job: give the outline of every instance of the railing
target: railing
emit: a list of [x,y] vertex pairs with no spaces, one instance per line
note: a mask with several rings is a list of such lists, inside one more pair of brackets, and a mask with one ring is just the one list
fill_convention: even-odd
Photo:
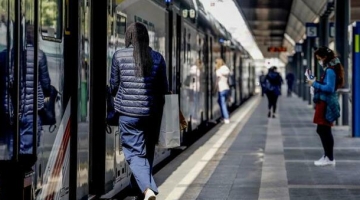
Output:
[[[345,94],[350,94],[350,89],[348,88],[342,88],[344,89],[339,89],[337,90],[340,107],[341,113],[343,109],[343,99]],[[336,125],[338,126],[342,126],[343,124],[343,117],[345,116],[341,115],[339,119],[336,121]],[[351,104],[352,100],[350,96],[351,95],[349,95],[349,100]],[[351,110],[350,108],[348,113],[351,114]],[[349,107],[351,106],[350,104]]]

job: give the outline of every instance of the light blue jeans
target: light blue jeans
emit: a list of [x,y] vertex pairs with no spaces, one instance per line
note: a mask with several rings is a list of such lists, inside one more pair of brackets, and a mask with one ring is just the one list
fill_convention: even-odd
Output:
[[229,119],[229,113],[228,111],[226,102],[229,94],[230,90],[223,90],[225,91],[218,92],[218,102],[221,110],[222,116],[225,119]]

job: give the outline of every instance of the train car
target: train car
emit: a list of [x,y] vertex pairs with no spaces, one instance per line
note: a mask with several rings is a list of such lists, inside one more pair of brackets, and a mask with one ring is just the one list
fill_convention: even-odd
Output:
[[[37,200],[54,199],[90,199],[94,197],[110,199],[129,185],[131,171],[125,160],[121,145],[118,127],[105,124],[106,108],[106,87],[109,83],[111,62],[114,52],[124,47],[125,32],[128,25],[134,22],[141,22],[147,26],[150,38],[150,46],[161,53],[166,60],[170,90],[179,95],[180,108],[189,123],[189,127],[181,136],[182,144],[187,144],[195,132],[210,122],[218,121],[221,117],[217,96],[213,94],[215,81],[215,58],[223,58],[231,70],[232,80],[230,107],[236,108],[253,94],[251,59],[244,59],[245,52],[239,43],[234,40],[226,29],[205,10],[199,1],[185,0],[173,1],[171,5],[164,1],[156,0],[109,0],[105,1],[91,0],[70,1],[64,0],[0,0],[0,12],[3,19],[0,23],[0,50],[6,54],[6,59],[11,60],[10,49],[19,49],[20,55],[28,59],[25,63],[42,63],[36,68],[45,67],[49,76],[51,86],[58,92],[55,101],[56,124],[41,126],[42,130],[38,137],[36,154],[37,161],[34,167],[33,186]],[[156,148],[154,166],[158,164],[171,155],[171,150]],[[23,53],[32,48],[36,51],[31,59]],[[196,10],[195,18],[185,14],[184,10]],[[0,160],[8,159],[6,151],[0,150]],[[31,91],[25,90],[30,93],[39,94],[35,90]],[[0,149],[6,149],[2,143]],[[39,75],[40,82],[43,77]],[[6,67],[12,66],[8,63]]]

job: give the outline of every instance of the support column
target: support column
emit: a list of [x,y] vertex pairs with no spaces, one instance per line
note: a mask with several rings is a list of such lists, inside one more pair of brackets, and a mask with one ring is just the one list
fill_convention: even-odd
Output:
[[310,38],[306,38],[303,44],[302,61],[302,65],[300,66],[302,66],[301,70],[302,76],[301,75],[302,81],[302,98],[305,102],[306,98],[306,95],[307,97],[306,93],[308,85],[307,86],[306,77],[305,78],[304,73],[307,67],[307,62],[308,62],[307,58],[306,54],[307,56],[307,42],[309,39]]
[[324,15],[320,17],[320,46],[328,46],[329,44],[329,19],[328,15]]
[[[350,22],[350,0],[336,0],[335,11],[335,48],[341,62],[344,67],[345,75],[344,80],[345,78],[345,83],[344,88],[349,88],[348,77],[348,70],[349,72],[348,63],[349,51],[348,30],[348,26]],[[348,93],[344,93],[342,100],[342,115],[341,113],[343,125],[349,125],[349,116],[348,109],[349,105],[348,100]]]
[[[319,28],[319,47],[324,46],[328,47],[329,43],[329,20],[328,15],[325,15],[325,14],[320,17]],[[317,63],[316,64],[316,71],[314,72],[316,77],[319,78],[323,72],[323,70],[321,66]]]
[[295,59],[294,65],[296,68],[296,80],[297,78],[296,84],[297,82],[296,87],[297,93],[296,93],[300,98],[301,96],[301,84],[302,86],[301,79],[302,81],[301,77],[302,55],[301,57],[302,49],[302,44],[300,43],[296,43],[295,48],[295,53],[294,57]]
[[293,54],[292,57],[291,65],[291,69],[294,75],[293,89],[293,93],[296,94],[297,94],[297,77],[296,62],[296,54]]
[[[308,38],[306,42],[306,52],[305,56],[307,61],[307,67],[308,69],[312,69],[312,40],[314,39]],[[308,104],[311,105],[311,99],[310,88],[307,84],[306,87],[307,85],[306,90],[306,100],[308,100]]]
[[301,52],[297,53],[296,54],[296,64],[297,78],[298,82],[297,80],[297,94],[301,99],[301,92],[302,80],[301,73],[302,59]]
[[360,85],[360,70],[358,66],[360,66],[360,22],[356,22],[356,26],[354,27],[353,34],[353,66],[357,66],[358,67],[353,67],[352,72],[352,119],[351,126],[352,136],[355,137],[360,137],[360,89],[359,91]]

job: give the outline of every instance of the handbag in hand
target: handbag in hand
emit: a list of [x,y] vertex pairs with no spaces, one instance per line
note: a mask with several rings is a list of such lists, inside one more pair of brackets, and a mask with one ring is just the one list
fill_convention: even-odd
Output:
[[113,92],[112,92],[110,87],[108,85],[107,87],[107,95],[106,99],[107,103],[107,111],[106,122],[108,126],[118,126],[119,124],[119,113],[115,111],[114,101]]
[[59,100],[58,96],[58,92],[55,87],[51,85],[50,87],[49,96],[46,96],[44,99],[44,107],[39,111],[39,115],[41,120],[41,124],[44,125],[49,125],[49,131],[52,132],[55,130],[56,126],[56,120],[55,105],[58,100]]
[[179,115],[180,125],[180,129],[181,131],[185,130],[188,126],[187,122],[184,116],[183,117],[183,113],[179,110]]

